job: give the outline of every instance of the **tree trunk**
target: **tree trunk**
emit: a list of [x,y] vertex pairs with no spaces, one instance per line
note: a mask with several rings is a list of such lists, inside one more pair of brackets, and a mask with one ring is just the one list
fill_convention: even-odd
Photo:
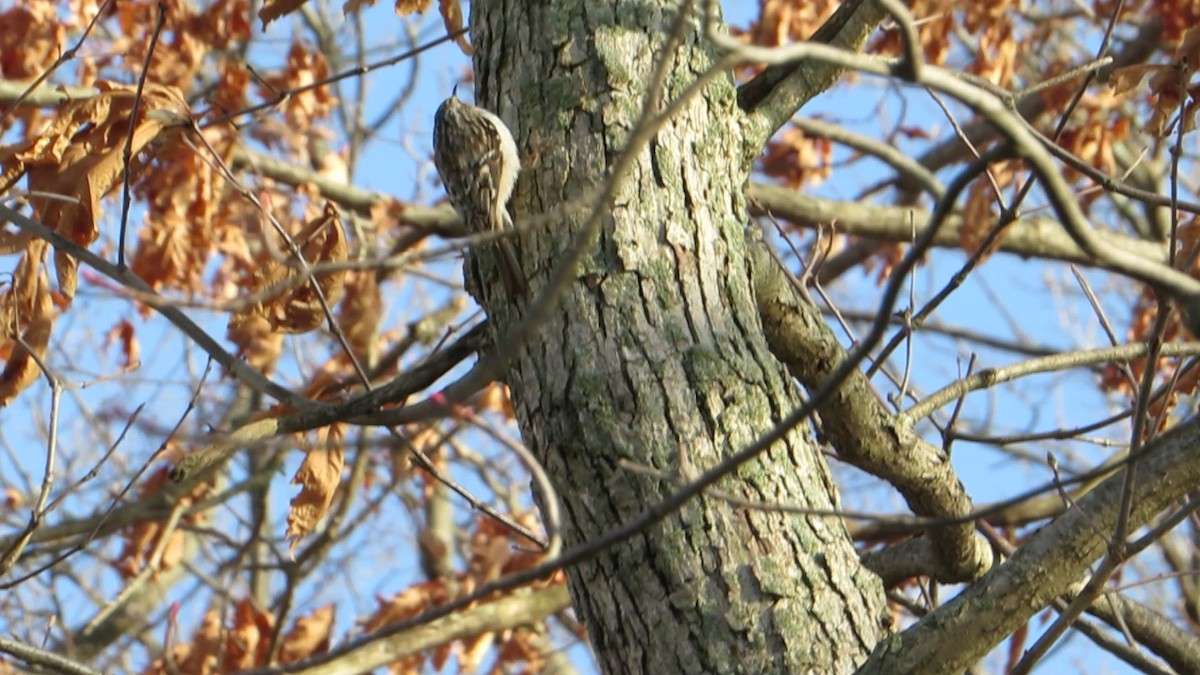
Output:
[[[623,181],[599,237],[553,312],[506,371],[525,439],[546,467],[564,505],[566,546],[587,542],[663,500],[676,486],[668,479],[628,469],[623,461],[674,477],[705,470],[756,439],[800,404],[797,390],[767,347],[752,296],[743,191],[752,160],[761,149],[744,144],[734,82],[723,74],[659,130]],[[636,537],[568,570],[572,598],[605,673],[849,672],[864,660],[884,632],[885,598],[879,580],[863,568],[841,521],[746,508],[707,494]],[[679,3],[662,0],[529,2],[494,0],[471,3],[477,102],[498,113],[512,128],[526,162],[511,209],[518,224],[572,202],[586,207],[525,232],[521,240],[522,264],[535,296],[589,215],[588,209],[641,116],[652,72],[662,56]],[[755,502],[836,509],[836,489],[815,443],[797,428],[760,458],[719,483],[719,490]],[[716,60],[698,16],[691,17],[665,83],[664,103],[672,101]],[[519,321],[526,304],[509,302],[491,279],[485,305],[499,332]]]

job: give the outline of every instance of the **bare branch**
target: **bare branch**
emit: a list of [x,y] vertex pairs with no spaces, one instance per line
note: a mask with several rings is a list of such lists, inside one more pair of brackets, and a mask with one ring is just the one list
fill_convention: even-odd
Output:
[[[1119,506],[1124,477],[1115,475],[1078,501],[1077,506],[1037,532],[1004,563],[907,630],[882,640],[860,672],[866,675],[881,673],[903,675],[915,673],[938,673],[968,668],[1009,634],[1085,574],[1089,565],[1104,552]],[[1200,423],[1191,420],[1146,446],[1138,471],[1129,523],[1138,528],[1165,507],[1192,490],[1200,479]],[[904,644],[904,649],[893,649],[894,645]]]
[[[917,436],[909,420],[890,414],[863,373],[857,370],[847,376],[837,395],[828,398],[818,409],[824,434],[842,459],[890,482],[903,494],[916,515],[936,518],[964,516],[972,511],[971,500],[941,450]],[[834,366],[845,361],[847,354],[814,306],[803,301],[796,291],[796,282],[773,257],[766,245],[758,241],[753,247],[755,293],[766,337],[773,353],[788,367],[790,373],[810,389],[827,380]],[[991,547],[975,533],[971,522],[960,522],[932,529],[931,535],[937,555],[927,560],[921,573],[931,575],[945,583],[975,579],[992,565]],[[903,571],[913,571],[913,565],[905,565]]]

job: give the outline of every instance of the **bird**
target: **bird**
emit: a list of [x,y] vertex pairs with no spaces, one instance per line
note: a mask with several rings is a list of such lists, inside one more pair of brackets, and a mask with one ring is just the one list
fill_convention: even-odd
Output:
[[[450,97],[441,104],[435,113],[433,133],[434,163],[452,205],[469,231],[480,234],[511,229],[513,225],[507,206],[520,171],[520,159],[512,133],[498,116],[488,110],[459,100],[456,86]],[[525,281],[510,240],[497,240],[500,254],[497,259],[502,281],[511,295],[522,295],[525,290]]]

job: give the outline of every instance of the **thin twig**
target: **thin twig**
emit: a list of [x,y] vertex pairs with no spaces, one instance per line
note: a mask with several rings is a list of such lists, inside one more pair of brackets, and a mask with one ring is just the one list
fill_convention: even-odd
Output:
[[122,203],[118,240],[117,261],[117,269],[126,270],[125,254],[128,219],[132,200],[130,175],[131,175],[130,165],[132,161],[132,148],[134,136],[137,129],[144,88],[149,72],[150,66],[158,40],[165,22],[166,13],[168,8],[166,2],[160,0],[157,5],[157,20],[150,38],[148,49],[138,81],[129,121],[129,127],[123,150]]
[[[16,563],[48,512],[47,503],[54,481],[55,462],[57,453],[58,421],[62,387],[61,382],[55,373],[49,369],[37,352],[19,336],[16,341],[31,357],[42,374],[47,380],[51,390],[51,395],[49,425],[43,478],[38,496],[35,503],[31,509],[29,522],[24,530],[16,537],[11,545],[0,558],[0,577],[6,574]],[[58,502],[51,502],[51,507]]]

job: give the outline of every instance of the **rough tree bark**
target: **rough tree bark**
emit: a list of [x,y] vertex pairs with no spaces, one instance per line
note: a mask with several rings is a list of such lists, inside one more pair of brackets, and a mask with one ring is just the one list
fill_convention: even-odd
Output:
[[[623,467],[625,461],[672,476],[709,468],[768,430],[801,403],[796,388],[766,345],[751,288],[744,191],[755,148],[745,140],[732,77],[719,77],[657,132],[621,185],[601,233],[548,322],[528,341],[507,372],[523,434],[548,470],[565,507],[565,545],[584,543],[660,501],[675,488],[671,482]],[[605,672],[846,672],[863,662],[886,630],[881,582],[861,565],[844,527],[839,521],[735,507],[716,498],[704,496],[639,536],[568,572],[571,595]],[[605,182],[640,117],[652,72],[662,56],[679,3],[673,0],[520,2],[472,2],[477,102],[499,113],[513,129],[527,162],[512,207],[518,223],[592,194]],[[759,459],[720,484],[720,489],[747,499],[825,509],[838,506],[835,486],[815,443],[799,428]],[[522,263],[535,296],[589,214],[584,210],[524,233]],[[673,100],[716,60],[698,18],[690,19],[666,80],[664,100]],[[484,303],[499,330],[520,320],[523,308],[489,287]]]

